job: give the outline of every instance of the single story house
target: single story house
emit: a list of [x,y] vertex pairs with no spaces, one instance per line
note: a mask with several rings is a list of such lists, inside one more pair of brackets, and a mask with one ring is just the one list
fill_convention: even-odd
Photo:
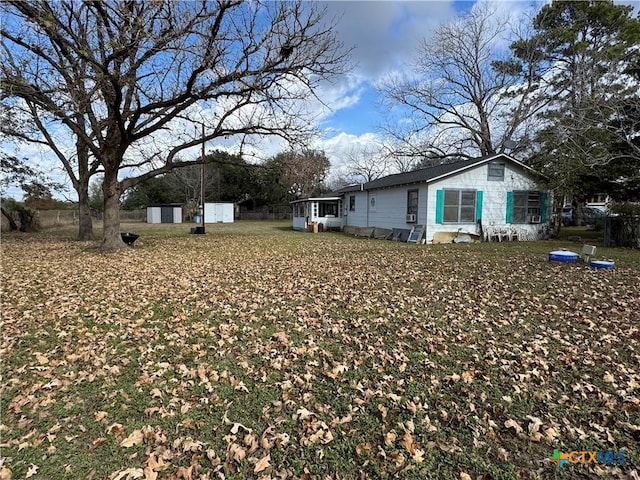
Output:
[[342,228],[349,226],[409,230],[418,225],[423,225],[426,242],[433,241],[436,234],[463,232],[482,235],[487,239],[537,239],[543,226],[548,223],[549,195],[545,185],[545,177],[521,162],[505,154],[460,161],[387,176],[363,184],[344,188],[327,196],[296,200],[292,203],[294,210],[293,229],[304,229],[310,221]]

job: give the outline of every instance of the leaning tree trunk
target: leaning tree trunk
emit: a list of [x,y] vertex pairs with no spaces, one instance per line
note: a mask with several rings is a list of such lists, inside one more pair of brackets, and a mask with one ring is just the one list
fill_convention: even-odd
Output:
[[111,250],[128,247],[123,241],[120,234],[120,207],[121,185],[117,178],[118,169],[105,168],[103,187],[104,203],[103,226],[103,237],[101,247],[104,250]]
[[9,224],[10,231],[16,231],[18,230],[18,226],[12,216],[4,207],[0,207],[2,215],[6,218]]
[[90,178],[89,169],[89,164],[88,160],[89,156],[88,147],[78,142],[77,146],[78,164],[78,175],[77,190],[79,202],[79,225],[78,240],[84,241],[93,239],[93,228],[91,214],[89,194],[89,182]]

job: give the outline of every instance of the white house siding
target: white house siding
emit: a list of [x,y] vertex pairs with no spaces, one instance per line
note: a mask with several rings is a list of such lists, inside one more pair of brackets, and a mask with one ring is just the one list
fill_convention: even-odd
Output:
[[[343,211],[344,224],[350,226],[367,227],[367,200],[368,192],[364,191],[357,191],[353,192],[349,192],[344,194]],[[349,210],[350,202],[350,196],[355,195],[355,210]]]
[[[373,227],[409,229],[416,224],[426,225],[428,216],[427,203],[427,194],[428,190],[426,184],[416,184],[375,190],[349,193],[345,194],[344,206],[347,217],[346,225],[362,227]],[[415,223],[406,223],[408,196],[409,190],[418,190],[418,212]],[[356,195],[356,203],[355,210],[349,211],[349,195]],[[371,197],[375,197],[375,206],[371,207]]]
[[[386,228],[394,228],[411,229],[414,223],[406,223],[408,195],[408,191],[418,189],[418,212],[415,224],[425,224],[427,220],[426,200],[427,198],[427,188],[425,184],[417,184],[415,185],[407,185],[399,187],[373,190],[369,192],[369,214],[367,226],[372,226]],[[371,197],[375,197],[375,206],[371,207]]]
[[[495,226],[500,227],[506,226],[506,215],[507,193],[511,191],[527,190],[534,191],[542,190],[529,174],[516,165],[506,161],[504,181],[488,180],[488,164],[484,164],[438,181],[430,182],[427,203],[427,220],[426,238],[428,242],[432,240],[435,232],[455,232],[461,229],[472,233],[476,232],[477,223],[436,223],[436,196],[438,190],[447,189],[458,189],[482,191],[482,211],[480,217],[483,227]],[[534,234],[540,229],[540,224],[514,224],[519,230]]]

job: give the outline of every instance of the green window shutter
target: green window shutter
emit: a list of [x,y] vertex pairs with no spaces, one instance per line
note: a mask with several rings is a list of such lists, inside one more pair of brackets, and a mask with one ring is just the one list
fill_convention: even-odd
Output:
[[513,192],[512,191],[508,192],[507,191],[506,206],[506,223],[512,223],[513,213]]
[[482,220],[482,216],[483,196],[483,192],[481,191],[477,191],[476,194],[476,222]]
[[437,190],[436,193],[436,216],[435,220],[437,224],[442,224],[443,222],[444,193],[443,190]]
[[541,195],[540,199],[541,215],[541,222],[546,224],[547,220],[548,200],[548,193],[546,192],[542,192]]

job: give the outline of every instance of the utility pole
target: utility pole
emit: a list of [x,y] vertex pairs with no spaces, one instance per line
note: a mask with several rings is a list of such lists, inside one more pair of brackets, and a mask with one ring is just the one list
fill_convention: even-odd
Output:
[[205,127],[203,122],[202,125],[202,142],[201,165],[201,222],[201,229],[200,233],[205,235]]

